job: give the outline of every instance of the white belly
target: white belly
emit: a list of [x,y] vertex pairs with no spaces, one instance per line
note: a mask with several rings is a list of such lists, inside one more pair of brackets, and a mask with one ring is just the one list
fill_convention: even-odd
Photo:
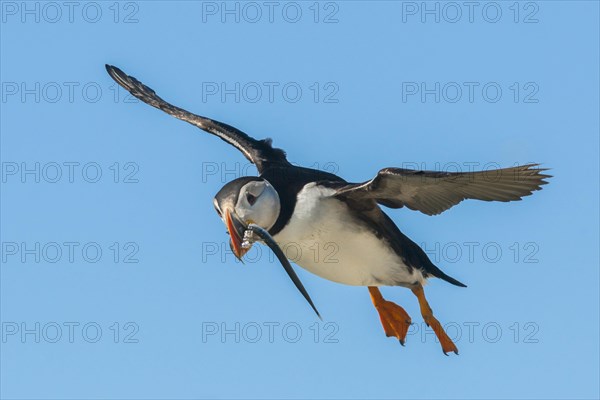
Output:
[[323,278],[348,285],[369,286],[387,285],[392,286],[409,286],[417,282],[425,283],[421,273],[415,269],[410,270],[386,242],[378,238],[370,231],[352,219],[346,204],[334,198],[330,197],[334,190],[317,186],[315,183],[305,186],[299,194],[295,209],[290,222],[274,238],[290,260],[307,270]]

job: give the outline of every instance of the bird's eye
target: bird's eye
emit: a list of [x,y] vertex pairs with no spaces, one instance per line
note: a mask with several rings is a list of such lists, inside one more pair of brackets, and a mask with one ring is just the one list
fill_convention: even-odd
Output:
[[256,201],[256,197],[250,193],[247,193],[246,197],[248,202],[252,207]]

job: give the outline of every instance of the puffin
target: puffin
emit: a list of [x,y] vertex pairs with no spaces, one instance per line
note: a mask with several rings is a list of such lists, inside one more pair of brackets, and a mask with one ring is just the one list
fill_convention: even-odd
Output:
[[[506,168],[471,172],[445,172],[396,168],[383,168],[373,178],[363,182],[349,182],[329,172],[292,165],[283,150],[272,146],[272,139],[256,139],[230,125],[195,114],[171,104],[157,95],[154,90],[115,66],[106,65],[106,70],[113,80],[139,100],[221,139],[239,150],[258,169],[258,176],[244,176],[227,183],[215,196],[213,202],[215,210],[224,223],[230,236],[230,246],[236,257],[241,259],[257,238],[247,238],[250,225],[263,232],[259,239],[270,236],[280,248],[293,243],[295,249],[293,262],[318,276],[341,284],[367,287],[386,336],[395,338],[404,346],[412,319],[403,307],[383,298],[379,288],[383,286],[399,286],[411,290],[418,302],[422,318],[437,336],[444,354],[458,353],[458,349],[434,314],[425,296],[424,287],[429,278],[438,278],[460,288],[466,285],[445,273],[431,261],[422,248],[402,233],[382,208],[397,209],[405,207],[430,216],[439,214],[467,199],[504,202],[517,201],[541,189],[551,175],[544,173],[548,169],[534,163]],[[315,249],[332,245],[331,257],[316,255]]]

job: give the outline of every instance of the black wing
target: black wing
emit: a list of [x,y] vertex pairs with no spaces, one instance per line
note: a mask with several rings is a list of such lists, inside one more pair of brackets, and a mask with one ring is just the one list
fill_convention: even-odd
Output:
[[386,168],[381,170],[375,178],[367,182],[348,185],[339,189],[335,196],[359,201],[368,199],[376,201],[380,204],[392,208],[400,208],[405,206],[412,210],[417,210],[428,215],[436,215],[448,209],[466,199],[474,199],[486,201],[500,201],[505,202],[519,200],[525,196],[531,195],[533,191],[540,190],[541,186],[548,183],[544,179],[552,176],[541,173],[548,169],[538,168],[538,164],[528,164],[523,166],[485,171],[461,173],[425,171],[395,168]]
[[135,97],[148,104],[163,111],[172,116],[189,123],[207,132],[217,136],[241,151],[248,160],[256,165],[259,173],[271,165],[290,165],[283,150],[271,147],[271,139],[257,140],[232,126],[197,115],[175,106],[165,101],[156,94],[154,90],[145,85],[134,77],[128,75],[118,68],[110,65],[105,65],[109,75],[121,86],[128,91]]

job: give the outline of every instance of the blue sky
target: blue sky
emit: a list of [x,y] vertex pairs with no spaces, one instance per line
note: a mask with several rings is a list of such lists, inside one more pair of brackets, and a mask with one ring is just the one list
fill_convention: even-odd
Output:
[[[1,162],[1,398],[147,398],[599,398],[598,107],[598,2],[589,1],[440,3],[436,2],[295,2],[255,3],[178,1],[44,3],[1,1]],[[403,288],[383,288],[383,296],[402,305],[415,321],[404,348],[385,336],[365,288],[336,285],[295,267],[325,320],[319,321],[265,248],[254,247],[243,266],[228,251],[226,230],[212,208],[212,198],[226,181],[255,171],[239,153],[215,138],[125,96],[105,74],[104,63],[116,65],[145,82],[175,104],[235,126],[256,137],[272,137],[294,163],[333,171],[351,181],[369,180],[380,168],[394,166],[454,171],[538,162],[552,169],[552,183],[522,202],[508,204],[467,202],[433,218],[406,209],[389,212],[404,233],[423,246],[440,268],[468,285],[465,290],[434,279],[426,289],[431,306],[460,349],[460,356],[444,357],[430,330],[424,330],[415,297]]]

